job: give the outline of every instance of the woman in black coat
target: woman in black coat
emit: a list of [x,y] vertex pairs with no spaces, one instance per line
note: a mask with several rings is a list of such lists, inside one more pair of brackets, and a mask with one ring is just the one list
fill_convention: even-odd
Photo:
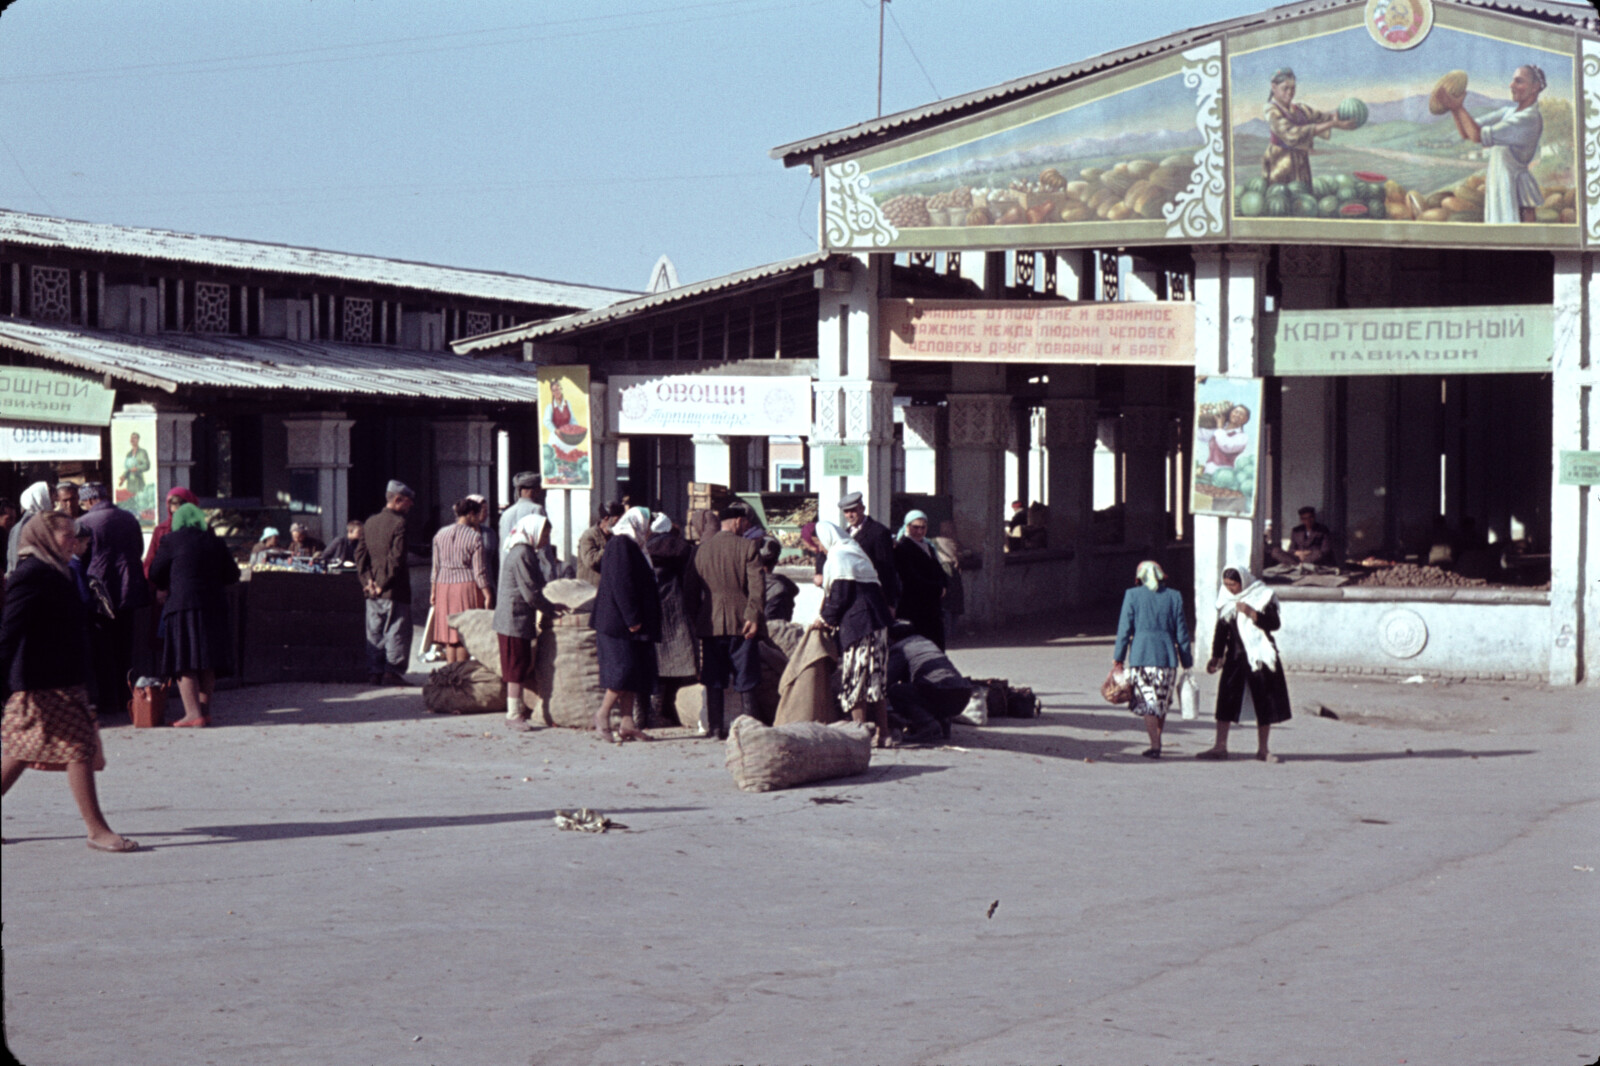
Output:
[[1213,748],[1197,753],[1197,759],[1219,760],[1228,758],[1227,737],[1231,724],[1241,721],[1244,703],[1251,703],[1257,724],[1258,738],[1257,760],[1277,763],[1278,758],[1268,752],[1270,726],[1291,718],[1290,700],[1282,663],[1272,633],[1281,626],[1277,602],[1271,591],[1241,566],[1224,570],[1217,598],[1218,615],[1207,673],[1221,672],[1216,707],[1216,739]]
[[[599,584],[592,617],[596,634],[600,681],[606,692],[594,723],[595,733],[605,740],[651,739],[631,720],[636,693],[648,698],[658,678],[656,647],[662,636],[662,614],[655,574],[643,548],[649,533],[650,511],[636,506],[618,518],[602,555]],[[613,706],[620,712],[621,721],[616,738],[612,735],[610,720]]]
[[64,513],[47,512],[37,515],[18,536],[18,563],[9,578],[0,629],[0,695],[5,703],[2,725],[4,756],[0,760],[0,793],[7,792],[26,769],[63,770],[88,831],[88,847],[101,852],[136,851],[139,844],[110,830],[99,805],[93,774],[105,765],[95,712],[89,705],[86,691],[88,631],[85,609],[67,569],[76,536],[74,521]]
[[151,568],[151,582],[169,593],[162,614],[163,647],[162,675],[176,678],[185,716],[172,724],[176,727],[207,727],[211,721],[211,701],[217,671],[231,671],[232,661],[225,588],[239,580],[239,570],[223,542],[209,528],[204,512],[194,504],[185,504],[174,513],[172,532],[163,538]]
[[910,622],[917,634],[934,642],[942,652],[946,643],[943,604],[949,578],[937,555],[933,540],[928,538],[929,520],[924,512],[914,510],[908,513],[894,548],[895,565],[900,579],[900,598],[895,610],[897,618]]

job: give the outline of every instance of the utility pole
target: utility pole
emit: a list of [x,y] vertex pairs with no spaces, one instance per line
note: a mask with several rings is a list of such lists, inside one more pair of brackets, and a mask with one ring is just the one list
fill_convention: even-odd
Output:
[[881,118],[882,110],[883,67],[884,53],[885,13],[889,0],[879,0],[880,16],[878,51],[877,93],[877,116]]

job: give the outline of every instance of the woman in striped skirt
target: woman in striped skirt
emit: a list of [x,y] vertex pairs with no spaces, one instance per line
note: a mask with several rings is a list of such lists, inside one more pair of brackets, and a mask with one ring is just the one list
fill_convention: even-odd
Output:
[[478,527],[481,513],[478,502],[463,498],[454,505],[455,522],[439,530],[433,539],[431,589],[432,625],[427,639],[445,646],[447,662],[463,662],[469,657],[459,632],[449,624],[450,617],[462,611],[492,607],[493,596],[489,581],[482,536]]

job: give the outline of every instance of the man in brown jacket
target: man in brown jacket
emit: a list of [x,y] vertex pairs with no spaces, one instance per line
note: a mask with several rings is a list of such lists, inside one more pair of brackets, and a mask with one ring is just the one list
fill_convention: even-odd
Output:
[[725,690],[730,687],[747,696],[758,687],[762,670],[757,646],[765,634],[764,617],[765,581],[758,544],[741,536],[740,525],[747,520],[743,504],[735,501],[718,510],[720,529],[713,537],[699,545],[688,573],[689,597],[694,613],[694,629],[702,644],[701,682],[705,687],[706,708],[710,734],[726,740],[728,733],[724,715]]
[[362,538],[355,543],[356,564],[366,598],[366,631],[369,682],[404,686],[412,639],[410,574],[407,563],[407,516],[414,502],[414,492],[402,482],[393,479],[387,484],[385,508],[366,521]]

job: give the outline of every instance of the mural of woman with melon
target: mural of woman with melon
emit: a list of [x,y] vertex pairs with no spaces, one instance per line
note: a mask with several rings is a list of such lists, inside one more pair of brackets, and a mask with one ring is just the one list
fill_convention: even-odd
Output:
[[1449,110],[1463,139],[1480,144],[1486,149],[1487,162],[1483,186],[1483,221],[1487,223],[1529,223],[1537,221],[1537,209],[1544,204],[1544,195],[1528,168],[1538,154],[1544,119],[1538,106],[1539,94],[1546,88],[1547,78],[1540,68],[1530,64],[1519,67],[1514,73],[1508,89],[1513,103],[1476,119],[1465,110],[1466,72],[1454,71],[1442,78],[1430,101],[1430,109]]

